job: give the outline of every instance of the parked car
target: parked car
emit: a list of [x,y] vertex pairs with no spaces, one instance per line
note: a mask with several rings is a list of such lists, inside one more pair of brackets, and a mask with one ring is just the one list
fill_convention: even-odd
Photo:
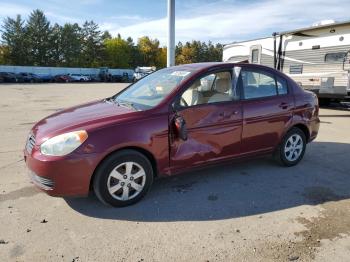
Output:
[[129,205],[138,201],[148,192],[155,177],[169,176],[196,168],[218,163],[270,154],[274,155],[283,166],[295,166],[303,157],[307,144],[317,137],[320,122],[318,115],[319,109],[317,97],[314,93],[304,90],[288,76],[269,67],[251,64],[217,63],[199,63],[166,68],[158,71],[142,79],[111,97],[70,108],[52,115],[38,122],[30,131],[24,152],[25,163],[31,171],[31,178],[34,184],[50,195],[57,196],[87,195],[91,187],[102,202],[116,207]]
[[123,77],[121,76],[123,75],[111,75],[111,82],[122,82]]
[[17,76],[16,75],[16,74],[8,72],[0,72],[0,76],[3,78],[4,82],[11,83],[15,83],[19,82],[19,80]]
[[55,81],[54,76],[50,75],[39,75],[40,78],[42,82],[50,82]]
[[4,78],[0,73],[0,83],[3,83],[4,82]]
[[68,74],[74,81],[79,82],[86,82],[90,81],[90,78],[87,76],[80,74]]
[[19,73],[18,75],[23,78],[23,82],[34,83],[42,82],[42,80],[38,75],[31,73]]
[[100,75],[94,74],[90,74],[89,77],[91,82],[100,82],[101,80],[99,76]]
[[53,81],[60,83],[64,83],[73,82],[76,80],[74,79],[70,76],[68,75],[60,74],[55,76],[54,75]]
[[136,67],[135,72],[133,75],[133,82],[135,82],[148,75],[156,71],[156,67]]
[[24,83],[25,81],[24,77],[19,73],[15,73],[15,77],[17,78],[17,82],[20,83]]

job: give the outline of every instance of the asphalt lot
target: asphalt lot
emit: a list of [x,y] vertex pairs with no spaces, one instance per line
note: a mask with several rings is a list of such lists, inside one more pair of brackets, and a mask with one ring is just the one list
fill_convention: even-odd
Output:
[[0,135],[0,261],[311,261],[350,261],[350,108],[337,106],[320,110],[321,126],[318,138],[308,146],[304,159],[298,166],[290,168],[281,167],[268,157],[261,159],[211,168],[156,181],[151,191],[142,202],[130,207],[115,209],[101,205],[92,194],[89,198],[66,199],[50,197],[34,188],[27,177],[22,152],[28,131],[36,121],[63,108],[114,94],[126,84],[36,84],[30,85],[0,85]]

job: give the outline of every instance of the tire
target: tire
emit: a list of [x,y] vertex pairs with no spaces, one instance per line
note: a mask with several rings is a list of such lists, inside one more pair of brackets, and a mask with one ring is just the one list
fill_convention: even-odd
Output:
[[[153,182],[153,174],[154,174],[152,166],[148,158],[137,151],[133,150],[124,150],[113,154],[103,161],[96,171],[93,183],[94,191],[97,197],[102,203],[116,207],[121,207],[131,205],[141,200],[149,190]],[[140,177],[135,178],[136,174]]]
[[283,165],[288,167],[293,166],[299,163],[302,159],[304,155],[306,147],[306,137],[303,131],[298,128],[294,127],[288,131],[282,140],[282,141],[276,152],[276,157],[279,162]]

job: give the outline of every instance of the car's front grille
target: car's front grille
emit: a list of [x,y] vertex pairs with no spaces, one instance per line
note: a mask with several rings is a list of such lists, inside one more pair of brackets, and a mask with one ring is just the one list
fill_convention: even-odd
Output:
[[39,176],[32,172],[31,173],[31,179],[35,185],[36,185],[41,188],[45,190],[53,190],[54,185],[54,181],[48,178],[46,178]]
[[30,134],[27,141],[26,145],[26,149],[28,153],[31,153],[35,145],[35,136],[32,134]]

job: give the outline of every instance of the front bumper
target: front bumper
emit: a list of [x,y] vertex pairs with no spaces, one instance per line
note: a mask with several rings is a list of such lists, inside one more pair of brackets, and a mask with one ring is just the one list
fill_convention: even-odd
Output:
[[30,154],[26,148],[24,151],[24,159],[30,171],[29,176],[33,184],[37,186],[41,190],[52,196],[86,196],[89,191],[91,177],[100,159],[97,154],[85,154],[73,153],[63,157],[55,157],[42,155],[40,151],[34,148]]

